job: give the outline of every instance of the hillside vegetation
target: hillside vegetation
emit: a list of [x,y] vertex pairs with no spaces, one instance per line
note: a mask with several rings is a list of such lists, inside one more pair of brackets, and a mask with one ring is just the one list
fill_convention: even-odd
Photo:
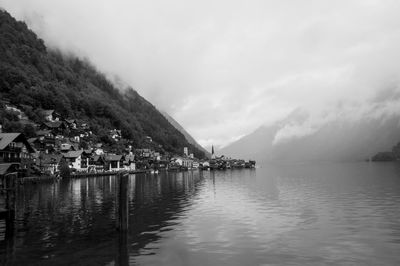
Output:
[[[181,154],[185,145],[199,158],[204,157],[204,152],[190,144],[180,132],[172,126],[162,114],[152,105],[131,88],[121,91],[116,88],[106,77],[87,62],[75,57],[65,56],[61,52],[47,49],[43,41],[37,37],[35,33],[28,29],[25,23],[17,21],[5,11],[0,11],[0,98],[20,107],[30,119],[38,123],[41,122],[40,110],[53,109],[64,117],[80,119],[88,122],[92,130],[100,138],[106,136],[109,129],[121,129],[123,138],[130,140],[136,146],[140,147],[145,141],[146,136],[149,136],[166,151]],[[0,119],[5,131],[13,130],[18,126],[12,118],[2,115]]]

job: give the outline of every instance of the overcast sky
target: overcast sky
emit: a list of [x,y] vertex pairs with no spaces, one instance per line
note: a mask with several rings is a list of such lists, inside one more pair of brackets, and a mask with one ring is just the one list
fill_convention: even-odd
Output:
[[251,132],[263,124],[269,124],[281,119],[297,108],[305,109],[317,123],[330,113],[349,108],[361,108],[381,90],[398,90],[400,67],[400,0],[345,0],[341,1],[321,0],[262,0],[258,1],[208,0],[197,1],[179,0],[162,1],[102,0],[0,0],[0,5],[18,19],[23,20],[48,44],[87,58],[108,75],[118,75],[158,108],[166,111],[185,127],[200,144],[221,146]]

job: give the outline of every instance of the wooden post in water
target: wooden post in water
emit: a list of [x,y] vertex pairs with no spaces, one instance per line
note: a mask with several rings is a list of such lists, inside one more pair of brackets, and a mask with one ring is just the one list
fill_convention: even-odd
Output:
[[14,223],[16,216],[16,206],[17,178],[17,174],[15,173],[11,173],[6,175],[5,176],[6,200],[5,204],[6,214],[5,220],[6,226],[6,238],[7,238],[11,237],[14,233]]
[[121,231],[127,231],[128,229],[128,222],[129,218],[128,211],[128,195],[129,175],[127,174],[118,174],[117,177],[119,182],[118,196],[117,194],[118,205],[117,210],[118,208],[116,219],[117,225],[117,229]]

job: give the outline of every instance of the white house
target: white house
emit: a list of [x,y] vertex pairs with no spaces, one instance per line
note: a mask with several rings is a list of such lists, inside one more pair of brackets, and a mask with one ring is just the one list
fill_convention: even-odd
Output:
[[[68,163],[70,168],[73,168],[79,171],[82,171],[87,169],[88,168],[83,167],[82,169],[82,156],[83,150],[78,150],[80,151],[70,151],[66,153],[63,154],[63,156],[66,160]],[[86,167],[87,167],[88,163],[86,163]]]
[[124,159],[122,155],[108,154],[105,158],[106,163],[107,161],[108,167],[107,169],[110,171],[117,171],[124,170],[124,168],[123,163]]
[[128,154],[130,155],[125,156],[125,159],[123,163],[124,169],[128,171],[132,171],[136,170],[135,157],[133,154]]
[[172,160],[173,161],[179,165],[184,167],[191,168],[193,167],[193,161],[192,159],[179,156],[175,157],[173,157]]

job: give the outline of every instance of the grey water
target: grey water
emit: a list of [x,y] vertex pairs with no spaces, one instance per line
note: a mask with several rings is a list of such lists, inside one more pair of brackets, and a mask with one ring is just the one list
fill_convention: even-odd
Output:
[[257,169],[171,173],[131,175],[129,179],[129,229],[127,233],[121,233],[115,230],[116,178],[112,176],[76,179],[64,179],[56,183],[42,184],[25,184],[19,190],[16,230],[15,236],[0,241],[0,264],[5,265],[400,265],[400,163],[355,163],[327,164],[264,165]]

